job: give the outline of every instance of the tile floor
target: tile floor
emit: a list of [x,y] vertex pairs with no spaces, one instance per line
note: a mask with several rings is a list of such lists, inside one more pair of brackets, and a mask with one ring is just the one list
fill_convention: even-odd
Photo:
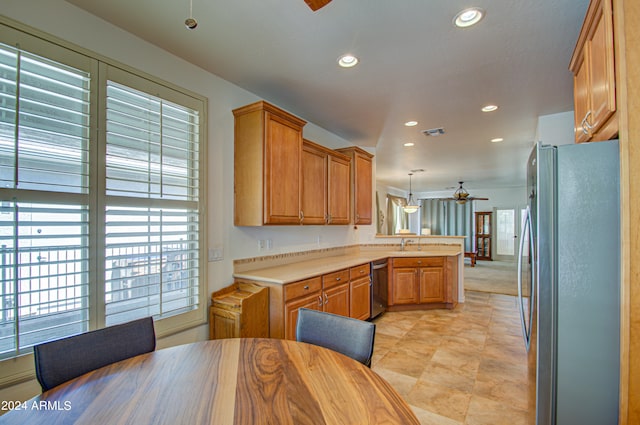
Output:
[[376,320],[377,327],[372,369],[386,379],[410,403],[422,425],[476,425],[525,424],[527,419],[527,357],[522,340],[516,297],[489,293],[465,291],[466,302],[451,310],[388,312]]

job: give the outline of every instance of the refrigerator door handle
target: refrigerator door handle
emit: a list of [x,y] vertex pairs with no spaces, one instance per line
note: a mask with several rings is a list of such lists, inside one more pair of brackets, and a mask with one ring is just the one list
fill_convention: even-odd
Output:
[[[530,244],[529,256],[533,255],[533,237],[531,223],[531,216],[530,207],[527,206],[519,246],[518,261],[517,265],[518,273],[518,304],[520,312],[520,316],[524,343],[527,351],[529,350],[530,344],[530,329],[531,325],[530,323],[528,329],[525,317],[525,313],[523,303],[523,285],[522,272],[524,252],[524,243],[528,233]],[[530,308],[531,318],[533,314],[531,307],[533,307],[533,281],[534,283],[533,267],[532,266],[531,287],[532,285],[531,303]]]

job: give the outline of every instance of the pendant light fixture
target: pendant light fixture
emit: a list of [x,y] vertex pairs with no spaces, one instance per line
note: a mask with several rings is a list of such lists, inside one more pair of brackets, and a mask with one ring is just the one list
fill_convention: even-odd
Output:
[[194,17],[193,19],[193,0],[190,0],[189,5],[190,7],[189,12],[189,16],[185,21],[185,25],[187,29],[192,30],[196,28],[198,24],[198,23]]
[[463,188],[463,182],[459,182],[459,188],[454,192],[453,197],[457,204],[463,205],[467,202],[469,195],[468,191],[465,191],[467,190]]
[[420,207],[414,200],[413,197],[411,183],[411,177],[414,173],[409,173],[409,196],[407,200],[407,204],[403,208],[404,212],[409,214],[417,212]]

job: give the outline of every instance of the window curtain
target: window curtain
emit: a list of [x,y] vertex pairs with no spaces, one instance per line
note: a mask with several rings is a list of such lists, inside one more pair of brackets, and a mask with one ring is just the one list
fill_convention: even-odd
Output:
[[404,229],[408,228],[408,219],[407,215],[402,209],[406,204],[406,199],[404,198],[387,194],[387,234],[392,235],[399,233],[400,229]]
[[470,201],[463,204],[458,204],[452,200],[448,201],[435,199],[423,199],[421,202],[421,223],[422,228],[429,228],[432,235],[461,236],[467,236],[464,242],[465,252],[471,252],[474,245],[473,241],[474,227],[474,214],[475,208],[474,201]]

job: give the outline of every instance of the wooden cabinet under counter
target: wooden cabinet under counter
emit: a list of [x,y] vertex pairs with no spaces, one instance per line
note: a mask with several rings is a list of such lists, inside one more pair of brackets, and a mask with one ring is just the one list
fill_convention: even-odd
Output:
[[411,257],[393,258],[391,262],[391,280],[389,284],[389,311],[435,308],[453,308],[457,305],[458,295],[458,272],[457,257]]
[[349,313],[350,317],[362,320],[367,320],[371,314],[371,287],[370,264],[369,263],[350,268],[350,279],[349,283],[350,297],[349,295],[350,303]]
[[298,314],[300,308],[307,308],[360,319],[368,319],[370,314],[370,296],[369,263],[360,265],[290,283],[282,284],[266,282],[252,282],[258,285],[269,287],[269,337],[274,338],[281,338],[295,340]]

